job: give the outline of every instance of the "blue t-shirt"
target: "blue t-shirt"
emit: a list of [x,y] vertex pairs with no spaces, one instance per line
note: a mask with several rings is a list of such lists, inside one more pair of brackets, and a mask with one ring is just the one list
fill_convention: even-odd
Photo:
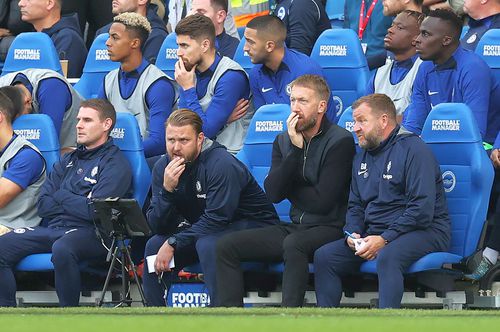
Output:
[[[7,168],[1,176],[13,182],[19,186],[24,190],[30,185],[36,182],[42,174],[45,164],[43,157],[37,152],[31,148],[26,146],[21,149],[9,162]],[[15,134],[5,149],[0,152],[0,156],[4,153],[16,136]]]

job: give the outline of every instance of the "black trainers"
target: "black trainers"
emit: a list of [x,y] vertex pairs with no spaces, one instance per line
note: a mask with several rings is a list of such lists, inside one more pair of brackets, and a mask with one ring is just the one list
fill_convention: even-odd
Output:
[[487,258],[483,256],[479,264],[473,272],[469,274],[465,274],[464,277],[465,280],[473,281],[477,281],[481,279],[482,277],[486,275],[493,266],[493,265]]

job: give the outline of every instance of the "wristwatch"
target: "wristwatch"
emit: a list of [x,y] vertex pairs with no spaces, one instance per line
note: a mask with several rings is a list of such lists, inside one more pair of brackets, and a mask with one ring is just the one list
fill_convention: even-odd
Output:
[[168,244],[175,249],[175,248],[177,244],[177,239],[173,236],[172,236],[168,238],[167,241]]

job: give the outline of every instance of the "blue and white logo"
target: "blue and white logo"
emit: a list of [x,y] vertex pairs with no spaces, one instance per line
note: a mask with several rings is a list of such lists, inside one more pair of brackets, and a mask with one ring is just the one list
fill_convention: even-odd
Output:
[[344,109],[342,99],[338,96],[334,95],[333,97],[332,95],[332,99],[335,106],[336,116],[339,117],[342,113]]
[[284,7],[280,7],[277,14],[278,18],[280,18],[282,20],[284,19],[286,12],[285,14],[285,9]]
[[452,191],[455,188],[456,184],[456,178],[455,174],[451,171],[445,171],[442,175],[443,182],[443,186],[446,193],[448,193]]

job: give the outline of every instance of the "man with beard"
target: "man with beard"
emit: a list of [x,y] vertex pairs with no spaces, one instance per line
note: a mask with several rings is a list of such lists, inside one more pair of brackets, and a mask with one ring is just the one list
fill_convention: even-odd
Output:
[[120,67],[110,72],[106,75],[98,96],[110,101],[118,112],[128,112],[134,115],[137,119],[143,140],[145,156],[149,158],[163,154],[165,150],[165,132],[164,124],[171,112],[176,99],[176,94],[173,84],[163,72],[144,58],[142,52],[142,46],[146,41],[151,30],[151,26],[146,18],[140,14],[127,12],[115,16],[109,31],[109,37],[106,43],[109,56],[112,61],[120,62]]
[[254,112],[253,106],[249,108],[243,116],[235,121],[230,122],[229,117],[241,99],[249,100],[250,96],[249,82],[246,73],[239,64],[227,57],[222,57],[216,53],[215,44],[215,26],[209,18],[195,13],[183,19],[177,24],[176,29],[178,48],[177,52],[179,59],[175,66],[175,79],[180,87],[179,107],[193,110],[200,116],[203,122],[203,131],[206,137],[215,140],[225,146],[229,152],[235,154],[241,149],[249,124]]
[[[160,49],[164,40],[168,34],[165,24],[163,22],[156,12],[157,6],[150,3],[150,0],[114,0],[112,3],[112,14],[117,15],[127,12],[131,12],[140,14],[148,20],[151,26],[151,31],[143,45],[142,48],[144,58],[152,64],[154,64],[158,55]],[[112,23],[109,24],[101,28],[97,31],[96,36],[103,33],[109,33]]]
[[287,131],[276,137],[273,146],[271,169],[264,183],[266,192],[271,201],[277,203],[287,198],[291,201],[290,218],[293,223],[286,223],[261,229],[243,231],[222,237],[217,245],[217,289],[219,301],[216,305],[223,306],[243,306],[244,285],[240,263],[246,261],[285,262],[282,286],[282,307],[299,307],[303,305],[308,279],[308,264],[312,259],[315,250],[324,244],[342,237],[342,226],[344,225],[350,179],[350,172],[355,149],[352,135],[343,128],[329,122],[325,115],[330,92],[326,81],[319,75],[303,75],[292,82],[290,99],[291,113],[287,120]]
[[[165,306],[164,291],[161,282],[165,282],[168,287],[174,275],[166,272],[177,272],[184,267],[199,261],[203,270],[204,278],[212,303],[216,302],[215,246],[218,238],[224,234],[240,230],[276,224],[278,219],[274,208],[245,165],[232,156],[218,143],[206,138],[202,130],[202,119],[194,112],[183,108],[173,112],[166,123],[167,155],[163,156],[156,164],[153,171],[151,204],[147,212],[147,219],[155,235],[146,244],[145,257],[157,254],[155,262],[155,270],[143,275],[144,291],[149,306]],[[175,256],[175,268],[169,267],[169,262]]]
[[416,53],[415,44],[414,39],[420,34],[419,27],[424,17],[422,13],[409,10],[405,10],[396,16],[384,39],[385,49],[393,53],[393,59],[388,59],[385,65],[377,69],[368,84],[367,90],[367,94],[378,93],[385,94],[390,97],[395,104],[398,117],[398,122],[401,122],[402,114],[410,103],[410,99],[412,91],[413,82],[419,67],[422,61]]
[[404,113],[402,125],[410,131],[420,134],[426,118],[433,107],[441,103],[465,103],[471,110],[475,117],[484,142],[492,145],[500,128],[500,118],[498,105],[500,101],[500,86],[487,64],[475,53],[463,49],[460,45],[460,36],[463,24],[456,14],[447,10],[436,10],[430,12],[421,24],[419,36],[415,39],[417,52],[423,61],[420,67],[414,81],[411,103]]
[[447,251],[450,239],[450,225],[440,169],[431,151],[417,135],[408,132],[397,124],[395,107],[390,98],[382,94],[373,94],[358,99],[353,105],[354,131],[359,139],[359,145],[364,151],[356,155],[352,169],[352,180],[345,226],[346,238],[325,245],[317,250],[314,256],[315,281],[317,304],[321,307],[338,307],[342,296],[342,277],[359,272],[360,265],[367,260],[377,259],[377,269],[379,288],[379,308],[399,308],[404,290],[403,273],[410,265],[425,255],[437,251]]

